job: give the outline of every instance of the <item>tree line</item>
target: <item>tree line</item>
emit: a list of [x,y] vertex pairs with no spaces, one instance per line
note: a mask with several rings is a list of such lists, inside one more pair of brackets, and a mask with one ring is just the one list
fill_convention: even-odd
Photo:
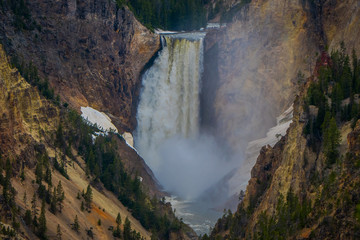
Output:
[[[126,3],[138,19],[140,21],[146,26],[151,29],[158,28],[168,30],[187,30],[185,31],[193,30],[197,30],[206,25],[207,19],[205,6],[210,0],[128,0]],[[116,0],[119,7],[123,6],[125,4],[124,0]]]
[[[308,137],[308,143],[314,150],[319,151],[322,145],[329,164],[334,163],[339,155],[337,148],[340,142],[340,134],[338,128],[339,125],[346,121],[353,121],[352,127],[354,127],[356,122],[360,116],[359,93],[360,95],[360,65],[355,50],[352,51],[351,57],[346,53],[346,49],[343,42],[339,49],[331,52],[326,65],[319,67],[317,79],[311,82],[310,87],[308,88],[306,97],[304,101],[304,109],[309,118],[303,132]],[[317,113],[314,117],[310,110],[311,106],[317,107]]]

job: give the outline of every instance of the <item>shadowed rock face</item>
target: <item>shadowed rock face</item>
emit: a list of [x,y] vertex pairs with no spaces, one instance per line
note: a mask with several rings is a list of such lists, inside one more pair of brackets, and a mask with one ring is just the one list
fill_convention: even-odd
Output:
[[5,46],[7,52],[21,56],[27,61],[32,60],[37,67],[41,75],[49,78],[50,84],[60,96],[62,100],[79,110],[80,106],[89,106],[109,114],[118,128],[124,130],[132,130],[136,123],[135,117],[136,100],[139,92],[140,74],[143,67],[159,48],[159,39],[139,23],[127,8],[118,8],[114,1],[102,0],[82,0],[42,1],[25,1],[32,17],[40,27],[31,31],[25,30],[18,32],[13,26],[13,17],[11,9],[5,7],[5,14],[1,14],[0,18],[3,23],[0,28],[0,37]]

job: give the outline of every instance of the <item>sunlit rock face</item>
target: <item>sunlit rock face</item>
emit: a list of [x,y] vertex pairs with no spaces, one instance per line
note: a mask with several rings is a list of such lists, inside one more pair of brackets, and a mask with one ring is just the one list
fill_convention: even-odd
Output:
[[0,37],[8,53],[22,56],[26,62],[32,61],[39,71],[40,76],[49,79],[50,84],[60,96],[63,101],[68,103],[79,111],[81,106],[89,106],[106,113],[112,120],[114,124],[120,131],[127,130],[133,130],[136,124],[136,108],[140,79],[140,73],[146,64],[159,48],[160,44],[158,36],[148,30],[137,21],[132,12],[125,7],[118,8],[115,1],[101,0],[76,0],[53,1],[35,0],[26,2],[32,18],[40,27],[30,31],[17,31],[13,25],[12,11],[8,10],[0,16],[1,25],[0,30]]
[[330,50],[337,49],[339,48],[341,42],[344,42],[345,46],[347,49],[348,54],[351,54],[353,49],[355,49],[358,56],[360,51],[360,27],[360,1],[354,0],[347,0],[343,1],[325,1],[323,8],[322,20],[323,24],[324,33],[326,38],[327,44]]
[[[332,49],[339,48],[340,43],[343,39],[350,54],[353,48],[360,49],[359,42],[359,2],[353,0],[343,1],[293,1],[261,0],[253,1],[242,9],[235,17],[233,23],[227,25],[226,29],[215,30],[209,33],[205,40],[205,65],[204,82],[209,82],[213,84],[207,91],[213,92],[204,98],[204,102],[211,102],[207,109],[214,107],[214,111],[202,110],[202,117],[207,125],[215,129],[217,135],[223,138],[234,152],[244,152],[248,142],[263,137],[269,128],[276,124],[275,118],[290,106],[302,81],[298,76],[300,70],[306,78],[312,73],[314,64],[319,54],[328,46]],[[211,94],[216,99],[211,99]]]
[[306,79],[313,72],[316,60],[320,53],[329,46],[330,50],[339,48],[343,40],[349,54],[353,48],[360,51],[359,40],[360,10],[358,1],[291,1],[261,0],[253,1],[236,15],[233,23],[222,29],[210,30],[205,39],[204,64],[204,73],[203,82],[208,83],[202,88],[201,114],[202,126],[224,140],[233,156],[242,166],[228,175],[223,179],[218,188],[223,190],[222,195],[233,196],[234,190],[245,189],[250,172],[260,151],[255,152],[250,162],[246,150],[249,142],[265,137],[267,131],[276,125],[276,117],[285,111],[292,103],[304,79],[300,78],[298,74],[300,70]]
[[[44,134],[57,128],[59,120],[59,111],[54,105],[40,96],[37,90],[28,83],[24,79],[17,70],[11,67],[8,61],[8,57],[4,51],[0,43],[0,114],[1,118],[0,125],[0,154],[4,157],[8,157],[13,160],[18,160],[23,161],[30,166],[36,165],[31,158],[35,156],[34,146],[44,140]],[[19,165],[14,165],[15,169],[18,169]]]
[[[248,7],[244,7],[236,17],[234,23],[228,25],[223,34],[218,37],[218,89],[216,93],[214,102],[217,133],[226,140],[233,152],[244,152],[248,142],[264,136],[268,129],[276,124],[276,116],[290,106],[296,89],[296,81],[297,73],[301,70],[307,77],[310,71],[306,61],[313,62],[319,49],[319,42],[315,33],[315,28],[312,24],[306,5],[302,5],[297,1],[253,1]],[[211,58],[205,60],[211,62]]]

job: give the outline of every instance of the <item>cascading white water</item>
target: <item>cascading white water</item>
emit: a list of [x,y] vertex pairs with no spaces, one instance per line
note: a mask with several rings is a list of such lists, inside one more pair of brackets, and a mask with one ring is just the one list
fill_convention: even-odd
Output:
[[136,148],[152,169],[156,173],[159,168],[160,161],[159,152],[159,148],[166,140],[176,136],[187,138],[192,138],[197,137],[199,130],[199,108],[200,104],[199,100],[201,76],[203,69],[203,39],[206,33],[201,32],[197,33],[175,34],[161,36],[163,48],[153,65],[143,76],[142,80],[143,86],[137,114],[138,127],[135,133],[135,140]]
[[198,203],[196,199],[207,189],[222,178],[231,169],[231,165],[223,159],[225,155],[218,145],[215,138],[200,132],[200,99],[201,77],[203,69],[203,41],[205,36],[205,32],[175,34],[161,36],[163,49],[151,67],[142,77],[142,87],[137,115],[138,126],[134,134],[135,147],[153,171],[156,177],[166,190],[175,196],[169,200],[178,208],[177,215],[182,218],[200,234],[206,233],[221,214],[212,210],[202,202]]

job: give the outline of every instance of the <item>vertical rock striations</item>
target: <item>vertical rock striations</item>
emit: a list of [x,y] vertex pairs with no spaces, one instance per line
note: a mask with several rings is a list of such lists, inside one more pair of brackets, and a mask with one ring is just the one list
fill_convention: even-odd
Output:
[[47,141],[44,137],[45,133],[56,128],[59,122],[59,112],[57,108],[39,95],[38,91],[24,80],[16,69],[11,68],[3,48],[0,44],[0,117],[0,155],[6,156],[12,159],[16,159],[18,164],[22,160],[26,160],[28,165],[33,165],[36,163],[28,161],[34,156],[34,145],[42,141]]
[[35,22],[36,27],[29,30],[14,27],[15,15],[10,6],[5,6],[0,18],[3,23],[0,28],[0,38],[4,44],[7,51],[12,55],[16,55],[27,61],[31,61],[36,65],[42,76],[49,79],[50,84],[61,97],[65,101],[77,109],[81,106],[91,106],[110,115],[118,128],[124,130],[132,130],[136,124],[136,100],[139,93],[140,73],[142,69],[147,62],[159,48],[159,39],[137,21],[132,13],[125,7],[118,7],[115,1],[101,0],[85,0],[39,1],[26,1],[26,5],[30,13],[31,21]]

